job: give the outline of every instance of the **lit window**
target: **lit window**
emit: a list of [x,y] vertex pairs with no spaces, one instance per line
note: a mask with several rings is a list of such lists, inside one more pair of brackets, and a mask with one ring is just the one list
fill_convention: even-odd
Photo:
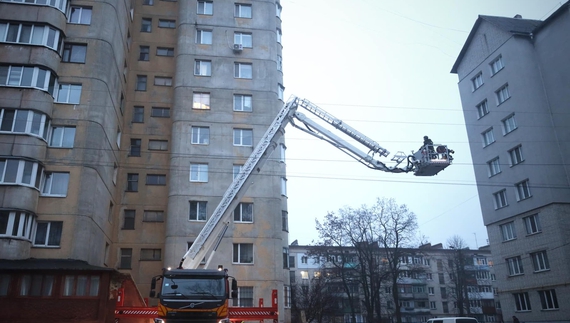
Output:
[[253,252],[253,244],[244,243],[240,243],[238,244],[233,244],[233,263],[250,264],[252,264],[254,255]]
[[493,61],[490,64],[492,75],[494,75],[504,68],[504,64],[502,58],[502,56],[500,56]]
[[234,211],[234,222],[245,222],[249,223],[253,222],[253,203],[239,203],[236,207]]
[[139,61],[149,61],[150,49],[150,47],[148,46],[140,46],[139,49]]
[[152,18],[142,18],[141,23],[141,32],[150,33],[152,30]]
[[73,146],[76,129],[75,127],[57,126],[53,126],[51,132],[49,145],[51,147],[72,148]]
[[140,260],[143,261],[160,261],[161,259],[161,253],[162,255],[161,249],[148,249],[142,248],[140,254]]
[[507,201],[506,190],[502,190],[493,194],[494,198],[495,205],[495,209],[497,209],[505,207],[508,205]]
[[517,257],[508,258],[506,259],[508,271],[510,276],[523,274],[524,273],[522,263],[521,257],[519,256],[515,256]]
[[205,201],[190,201],[189,204],[190,205],[189,220],[194,221],[206,221],[207,217],[207,202]]
[[234,104],[233,105],[233,109],[234,111],[238,111],[251,112],[252,110],[252,96],[250,95],[238,94],[234,94],[233,99]]
[[34,246],[36,247],[40,246],[47,247],[56,247],[60,246],[61,241],[62,231],[63,222],[38,222],[37,225],[34,240]]
[[544,290],[538,291],[540,297],[542,309],[545,310],[549,310],[558,309],[559,307],[555,290],[553,289],[549,289],[551,290]]
[[541,232],[541,227],[538,214],[536,214],[523,218],[524,224],[525,222],[526,233],[529,234],[533,234]]
[[517,127],[515,119],[514,114],[512,114],[506,118],[502,120],[503,127],[503,131],[504,135],[505,135],[515,130]]
[[157,48],[156,55],[158,56],[162,56],[173,57],[174,55],[174,48],[158,47]]
[[512,240],[517,238],[515,229],[514,222],[509,222],[499,226],[501,231],[502,237],[502,241],[507,241]]
[[80,102],[81,93],[82,89],[82,85],[74,84],[59,84],[56,101],[58,103],[79,104]]
[[197,14],[206,15],[212,15],[213,13],[213,2],[211,1],[198,1],[197,4]]
[[62,59],[63,62],[76,63],[85,63],[86,55],[87,45],[81,44],[74,44],[66,43],[63,48]]
[[166,175],[158,174],[147,174],[146,179],[146,185],[166,185]]
[[167,151],[168,149],[168,141],[166,140],[149,140],[148,147],[149,150],[163,151]]
[[531,306],[529,296],[527,292],[522,292],[524,293],[515,293],[513,294],[515,302],[515,310],[518,311],[529,311],[531,310]]
[[135,91],[146,91],[147,83],[147,76],[145,75],[137,75],[137,79]]
[[208,144],[209,142],[209,127],[198,127],[192,126],[191,129],[191,143],[194,144]]
[[480,71],[475,77],[471,79],[472,85],[472,90],[474,91],[483,85],[483,81],[482,74]]
[[191,164],[190,167],[190,181],[193,182],[208,182],[208,165],[206,164]]
[[303,280],[307,280],[309,279],[309,275],[308,271],[300,271],[301,277]]
[[211,61],[196,60],[195,63],[195,68],[194,73],[195,75],[204,76],[211,76]]
[[253,130],[249,129],[234,129],[233,132],[233,145],[236,146],[252,146],[253,144]]
[[484,100],[476,106],[478,115],[478,118],[481,118],[489,113],[488,104],[487,105],[487,100]]
[[549,270],[551,268],[550,267],[546,251],[538,251],[540,252],[535,252],[530,254],[531,259],[532,259],[534,271],[536,272]]
[[496,91],[497,101],[498,99],[498,104],[500,104],[504,102],[511,97],[508,89],[508,85],[505,85]]
[[481,134],[482,136],[483,142],[483,146],[485,147],[495,142],[495,139],[492,127]]
[[158,23],[158,27],[161,28],[176,28],[176,22],[175,20],[159,19]]
[[89,25],[91,22],[92,12],[92,8],[83,7],[71,6],[70,8],[70,12],[68,16],[69,18],[69,23],[74,24],[84,24]]
[[511,166],[514,166],[524,161],[523,155],[522,152],[522,145],[521,147],[520,145],[516,147],[510,150],[509,149],[509,154],[510,158]]
[[497,157],[493,159],[487,162],[487,163],[489,170],[489,177],[493,176],[501,172],[499,161],[499,157]]
[[515,185],[517,193],[517,199],[520,201],[531,197],[531,195],[529,185],[529,181],[528,179],[515,184]]
[[197,109],[206,110],[210,109],[210,93],[204,93],[197,92],[193,93],[193,109]]
[[205,30],[200,29],[196,30],[196,43],[199,44],[212,44],[212,31],[210,30]]
[[172,86],[172,78],[170,77],[155,77],[154,80],[154,85],[157,86]]
[[69,180],[69,173],[55,172],[45,172],[43,180],[42,193],[43,196],[56,196],[65,197],[67,193]]
[[250,33],[236,32],[234,34],[234,44],[240,44],[245,48],[252,48],[252,34]]
[[252,18],[252,6],[248,4],[237,4],[236,2],[235,7],[234,17],[245,18]]
[[252,77],[252,64],[248,63],[235,63],[234,66],[234,72],[235,70],[234,76],[237,78],[242,78],[251,79]]

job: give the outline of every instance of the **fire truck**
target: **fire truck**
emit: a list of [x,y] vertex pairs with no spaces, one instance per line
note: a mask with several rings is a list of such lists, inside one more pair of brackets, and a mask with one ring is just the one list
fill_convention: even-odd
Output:
[[[263,307],[262,299],[258,308],[229,307],[229,300],[233,297],[237,297],[237,280],[222,268],[210,269],[210,261],[215,253],[229,225],[231,212],[241,200],[249,185],[260,172],[263,165],[278,145],[284,133],[284,128],[290,124],[304,132],[329,143],[371,169],[394,173],[412,173],[417,176],[434,176],[452,164],[454,152],[445,145],[429,143],[423,144],[417,152],[407,155],[400,151],[391,157],[392,165],[389,166],[378,158],[390,156],[390,152],[376,142],[316,105],[307,100],[292,96],[284,105],[243,166],[190,248],[182,258],[177,269],[166,268],[162,274],[153,278],[151,284],[151,296],[159,299],[157,308],[149,308],[148,312],[155,316],[154,323],[222,323],[239,322],[249,320],[278,319],[277,307],[277,291],[273,289],[271,307]],[[116,317],[131,317],[129,313],[138,309],[117,307]],[[160,292],[156,292],[157,282],[161,282]],[[346,139],[334,133],[335,130],[341,133]],[[302,111],[310,113],[312,118],[307,117]],[[357,147],[356,144],[364,146],[366,151]]]

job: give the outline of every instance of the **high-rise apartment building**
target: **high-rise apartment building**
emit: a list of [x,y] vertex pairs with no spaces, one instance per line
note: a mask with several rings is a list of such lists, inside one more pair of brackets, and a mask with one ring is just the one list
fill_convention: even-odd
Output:
[[[67,259],[107,272],[109,268],[132,277],[143,297],[148,295],[151,277],[160,274],[163,267],[176,267],[283,104],[283,84],[281,46],[281,6],[278,0],[245,1],[173,0],[32,0],[28,1],[0,0],[0,259],[10,260],[10,268],[37,268],[26,264],[31,257],[49,262]],[[223,265],[239,282],[239,297],[236,306],[257,306],[261,297],[268,303],[273,289],[279,290],[280,320],[287,320],[285,297],[288,293],[288,244],[286,180],[283,156],[285,146],[282,142],[233,213],[229,226],[212,261],[212,266]],[[2,272],[0,296],[21,296],[22,274]],[[61,297],[58,287],[66,284],[64,277],[56,275],[35,284],[46,286],[43,297]]]
[[513,314],[522,322],[569,322],[570,273],[570,232],[570,115],[567,110],[570,103],[570,65],[567,58],[570,53],[570,12],[568,1],[544,21],[525,19],[518,14],[514,18],[479,16],[451,71],[458,75],[460,92],[484,222],[486,226],[493,255],[498,291],[505,322],[511,322]]

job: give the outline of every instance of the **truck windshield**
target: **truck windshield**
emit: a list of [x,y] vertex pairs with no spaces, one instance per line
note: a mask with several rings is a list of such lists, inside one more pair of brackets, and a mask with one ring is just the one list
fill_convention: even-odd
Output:
[[181,294],[187,296],[225,297],[225,280],[221,277],[215,277],[193,276],[183,275],[185,276],[168,276],[163,278],[162,295],[175,294]]

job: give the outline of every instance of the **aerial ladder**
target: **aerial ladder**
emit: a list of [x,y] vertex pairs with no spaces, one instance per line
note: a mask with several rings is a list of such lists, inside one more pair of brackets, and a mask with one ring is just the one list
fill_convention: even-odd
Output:
[[[378,158],[390,156],[390,152],[376,142],[316,105],[307,100],[292,96],[279,112],[228,189],[189,249],[182,258],[177,269],[169,269],[162,276],[175,275],[177,284],[183,280],[181,273],[191,273],[202,265],[202,268],[209,268],[210,263],[228,227],[231,212],[237,205],[269,157],[279,144],[279,140],[283,137],[285,128],[289,124],[302,131],[329,143],[371,169],[394,173],[412,173],[417,176],[434,176],[452,163],[454,151],[443,145],[429,143],[424,145],[416,152],[408,155],[398,151],[391,159],[396,165],[388,166]],[[227,310],[228,320],[234,321],[272,319],[277,319],[277,305],[276,290],[272,294],[272,302],[271,307],[250,308],[245,311],[241,308],[231,308]],[[164,292],[159,301],[159,313],[162,319],[156,319],[155,322],[167,322],[168,308],[162,304]],[[324,127],[329,126],[347,136],[353,141],[365,147],[366,151],[358,148],[352,143]],[[318,123],[301,112],[300,108],[322,120]],[[188,319],[184,321],[192,322],[191,313],[192,309],[188,309]],[[228,286],[228,296],[236,285],[234,278],[231,291]],[[154,278],[151,286],[156,285]],[[173,312],[181,312],[174,308]],[[207,255],[207,261],[203,263]]]

